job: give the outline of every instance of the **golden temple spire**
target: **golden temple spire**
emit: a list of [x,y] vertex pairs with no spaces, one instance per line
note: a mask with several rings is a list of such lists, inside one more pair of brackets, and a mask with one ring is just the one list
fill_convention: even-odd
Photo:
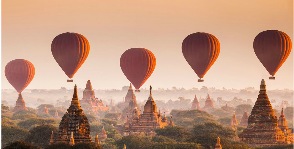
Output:
[[71,136],[69,144],[70,145],[72,146],[75,145],[74,141],[73,132],[71,132]]
[[78,100],[77,89],[77,85],[75,84],[74,88],[74,92],[72,100]]
[[220,142],[220,138],[218,136],[217,141],[215,148],[216,149],[222,149]]
[[52,132],[49,144],[50,145],[54,143],[54,139],[53,130]]

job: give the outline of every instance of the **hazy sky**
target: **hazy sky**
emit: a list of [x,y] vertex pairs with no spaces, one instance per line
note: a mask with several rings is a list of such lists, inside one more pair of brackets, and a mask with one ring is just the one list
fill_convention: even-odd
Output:
[[[51,51],[51,43],[56,35],[66,32],[74,32],[82,34],[88,39],[91,48],[88,58],[73,78],[79,88],[85,88],[86,82],[90,79],[95,89],[121,89],[121,87],[129,84],[120,67],[120,55],[129,48],[143,47],[153,52],[157,60],[155,69],[152,75],[142,87],[146,88],[151,85],[155,88],[171,88],[172,86],[188,88],[194,87],[199,88],[203,86],[220,88],[224,87],[231,88],[259,87],[261,79],[265,78],[268,89],[293,89],[293,51],[277,73],[275,81],[268,80],[269,75],[254,53],[253,46],[253,40],[258,33],[267,30],[279,30],[288,34],[293,42],[293,0],[147,0],[86,0],[82,1],[74,0],[2,0],[2,58],[1,69],[2,88],[12,88],[4,74],[5,64],[14,59],[27,59],[35,65],[35,77],[27,88],[48,88],[56,89],[62,87],[73,88],[73,83],[66,83],[67,77],[53,57]],[[217,37],[221,46],[219,57],[204,77],[205,81],[201,83],[197,82],[198,78],[186,61],[183,56],[181,47],[183,39],[188,35],[197,32],[207,32]]]

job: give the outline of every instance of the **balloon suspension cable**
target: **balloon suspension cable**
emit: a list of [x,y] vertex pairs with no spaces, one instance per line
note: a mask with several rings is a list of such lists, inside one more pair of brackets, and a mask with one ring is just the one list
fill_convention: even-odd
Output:
[[73,82],[73,79],[68,79],[67,82]]
[[138,89],[136,89],[135,92],[140,92],[140,90]]
[[273,75],[268,78],[271,80],[275,80],[275,75],[274,77]]
[[197,80],[199,81],[197,82],[203,82],[205,81],[201,78]]

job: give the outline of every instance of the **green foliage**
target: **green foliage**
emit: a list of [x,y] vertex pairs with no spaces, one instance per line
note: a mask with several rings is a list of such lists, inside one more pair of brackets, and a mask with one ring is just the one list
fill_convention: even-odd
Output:
[[37,116],[36,115],[34,112],[30,111],[23,110],[21,111],[15,112],[12,117],[11,119],[14,120],[19,119],[24,120],[29,118],[33,118]]
[[219,122],[224,125],[230,126],[231,124],[231,119],[233,118],[229,117],[223,117],[225,118],[221,118],[217,120]]
[[127,149],[137,149],[146,147],[152,143],[148,142],[141,138],[136,136],[130,135],[129,136],[125,136],[121,139],[115,142],[116,146],[120,148],[121,149],[123,148],[124,144],[127,146]]
[[110,144],[115,144],[115,140],[111,138],[106,138],[104,142]]
[[7,117],[3,117],[1,118],[1,122],[2,124],[0,125],[5,126],[15,126],[15,124],[12,120]]
[[59,123],[54,119],[50,119],[38,118],[31,118],[26,120],[25,120],[18,123],[17,126],[27,129],[30,129],[36,127],[34,126],[45,125],[51,124],[55,123]]
[[39,112],[35,109],[30,107],[27,107],[28,111],[33,113],[36,114]]
[[38,147],[22,141],[16,141],[14,142],[9,143],[6,147],[2,148],[4,149],[42,149]]
[[94,142],[90,142],[92,143],[76,143],[73,147],[72,145],[71,149],[101,149],[103,148],[99,145],[96,147]]
[[175,125],[183,126],[184,127],[192,128],[195,123],[215,122],[217,122],[213,117],[212,115],[207,113],[207,112],[199,110],[172,110],[171,115],[173,115],[173,120]]
[[96,119],[94,115],[90,114],[85,114],[89,122],[89,123],[96,122]]
[[166,126],[168,127],[156,129],[155,131],[157,135],[165,136],[166,137],[173,139],[179,142],[183,142],[191,135],[190,131],[183,127],[177,126],[171,127],[173,126]]
[[293,144],[289,144],[291,145],[280,145],[268,147],[255,148],[258,149],[293,149]]
[[54,126],[50,125],[42,125],[40,126],[34,127],[34,128],[30,130],[30,135],[27,136],[26,141],[27,142],[32,143],[30,144],[36,145],[43,148],[47,146],[50,141],[51,135],[53,130],[53,134],[56,136],[53,138],[56,138],[58,133],[58,131]]
[[9,107],[4,105],[5,104],[1,104],[1,113],[5,113],[10,111]]
[[24,141],[26,137],[30,134],[28,130],[14,126],[3,126],[2,124],[1,139],[2,146],[6,145],[7,143],[19,140],[23,140]]
[[49,114],[45,113],[39,113],[38,112],[37,117],[44,118],[51,118],[53,117]]
[[157,136],[157,135],[151,138],[153,139],[151,140],[152,142],[163,143],[163,142],[170,143],[176,143],[176,141],[170,138],[163,136]]
[[[204,149],[200,144],[190,143],[170,143],[167,142],[163,143],[155,143],[150,146],[149,146],[143,149]],[[127,147],[128,149],[128,146]]]
[[101,119],[100,119],[102,124],[104,125],[108,125],[108,126],[112,124],[114,125],[112,126],[116,126],[117,125],[117,121],[105,118]]
[[117,134],[119,134],[117,130],[111,127],[106,127],[105,130],[108,138],[112,138]]
[[211,113],[211,114],[221,118],[228,116],[230,113],[222,109],[217,109],[212,112]]
[[243,115],[245,111],[245,109],[250,116],[251,111],[253,107],[249,104],[240,104],[242,105],[238,105],[235,109],[235,114],[238,115],[239,114]]
[[52,144],[45,147],[45,149],[71,149],[71,146],[69,144],[65,143],[54,143],[56,144]]
[[115,145],[107,143],[102,143],[99,145],[103,148],[101,149],[117,149],[117,147]]
[[235,132],[230,128],[228,127],[224,127],[220,124],[208,122],[209,123],[201,124],[197,124],[193,126],[192,132],[194,136],[199,137],[200,137],[201,139],[202,135],[208,134],[212,134],[213,133],[220,137],[231,138],[233,138],[235,136]]
[[106,113],[104,117],[105,118],[112,119],[113,120],[117,120],[121,117],[121,113]]
[[233,107],[227,106],[229,107],[223,106],[222,105],[221,109],[230,113],[232,113],[235,109]]
[[90,127],[91,133],[91,135],[95,135],[97,133],[101,133],[101,132],[103,125],[96,123],[91,123]]
[[286,107],[284,110],[284,114],[286,119],[289,121],[293,121],[293,107]]

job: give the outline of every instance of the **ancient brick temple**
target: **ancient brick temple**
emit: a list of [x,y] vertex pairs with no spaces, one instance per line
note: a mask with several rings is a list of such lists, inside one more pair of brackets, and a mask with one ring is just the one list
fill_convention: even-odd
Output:
[[192,103],[191,110],[200,110],[200,105],[198,100],[195,94],[195,97]]
[[157,107],[152,96],[152,88],[150,85],[150,95],[144,107],[144,109],[143,114],[138,115],[140,114],[137,113],[135,117],[130,121],[129,120],[125,123],[124,128],[124,136],[131,135],[135,135],[144,134],[150,136],[156,135],[154,130],[157,128],[162,128],[168,125],[167,120],[162,120],[161,116],[157,111]]
[[266,85],[264,80],[262,79],[261,83],[260,88],[259,94],[251,113],[248,119],[248,125],[239,136],[241,140],[249,145],[249,147],[260,147],[271,146],[276,145],[287,144],[287,139],[284,134],[282,130],[278,127],[278,120],[273,110],[266,92]]
[[231,119],[231,127],[233,130],[237,130],[238,122],[235,114],[235,110]]
[[128,117],[130,121],[131,120],[136,117],[132,117],[137,114],[134,114],[135,111],[138,115],[139,113],[139,112],[137,108],[137,104],[136,97],[132,88],[132,86],[130,82],[130,86],[129,88],[126,96],[125,99],[124,103],[121,103],[120,105],[123,111],[126,107],[127,108],[123,114],[121,118],[121,120],[126,121]]
[[209,110],[209,109],[214,107],[212,99],[211,99],[209,94],[207,94],[207,98],[205,102],[205,105],[202,109],[206,111]]
[[249,119],[248,114],[245,108],[245,111],[241,119],[241,121],[239,125],[245,127],[247,127],[248,123],[248,117]]
[[90,132],[90,128],[88,120],[80,106],[77,93],[77,87],[75,84],[74,91],[74,92],[70,107],[67,110],[67,111],[62,118],[62,119],[59,126],[59,131],[58,136],[55,142],[54,143],[64,142],[65,143],[73,143],[85,142],[83,143],[91,142]]
[[283,112],[283,107],[281,113],[281,114],[278,121],[278,126],[282,131],[283,132],[284,132],[285,137],[285,141],[289,144],[293,144],[293,135],[292,130],[288,128],[286,119]]
[[88,79],[85,90],[83,92],[83,97],[81,101],[80,99],[81,105],[82,103],[86,103],[88,104],[92,107],[92,111],[95,112],[101,111],[105,111],[109,110],[109,107],[108,106],[104,106],[103,102],[100,98],[100,101],[97,97],[96,99],[94,91],[92,88],[91,81],[89,80]]
[[24,101],[21,93],[20,92],[18,98],[16,102],[16,106],[14,107],[13,112],[17,112],[23,110],[27,110],[25,111],[29,110],[25,107],[25,101]]

